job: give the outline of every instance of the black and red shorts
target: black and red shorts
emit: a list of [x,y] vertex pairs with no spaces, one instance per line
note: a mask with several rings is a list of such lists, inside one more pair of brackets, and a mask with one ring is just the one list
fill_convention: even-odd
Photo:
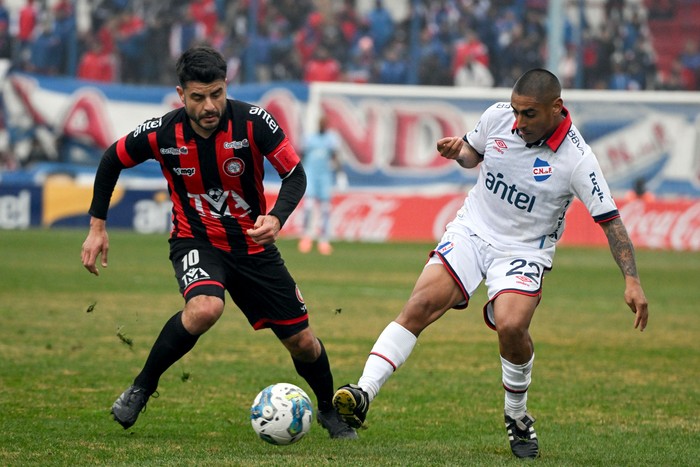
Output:
[[287,269],[278,249],[273,245],[267,248],[263,252],[251,255],[235,255],[216,248],[205,242],[193,239],[170,239],[170,256],[180,288],[180,292],[187,301],[198,295],[216,296],[225,301],[225,289],[229,294],[233,301],[242,311],[254,329],[270,328],[281,339],[293,336],[308,326],[308,318],[307,309],[297,285]]

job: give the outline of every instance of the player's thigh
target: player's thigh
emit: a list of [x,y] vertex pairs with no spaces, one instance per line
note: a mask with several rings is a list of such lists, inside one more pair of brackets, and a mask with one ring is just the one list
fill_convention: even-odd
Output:
[[480,238],[452,222],[431,254],[427,264],[442,264],[461,292],[462,298],[458,303],[452,305],[456,308],[466,308],[470,298],[484,279],[485,270],[482,252],[486,245]]
[[271,328],[280,339],[285,339],[294,335],[308,327],[308,317],[306,305],[296,283],[287,269],[277,249],[273,247],[261,253],[237,259],[234,271],[227,282],[226,287],[233,300],[245,315],[251,326],[255,329]]
[[204,295],[217,297],[223,301],[225,297],[224,284],[226,280],[225,265],[222,253],[210,245],[193,239],[178,239],[171,242],[170,257],[181,294],[187,302],[196,296]]
[[485,308],[485,318],[490,326],[498,329],[499,325],[511,327],[528,327],[541,297],[543,277],[549,269],[550,260],[547,254],[543,252],[534,251],[512,254],[504,254],[494,251],[489,260],[486,276],[486,284],[488,292],[489,300]]

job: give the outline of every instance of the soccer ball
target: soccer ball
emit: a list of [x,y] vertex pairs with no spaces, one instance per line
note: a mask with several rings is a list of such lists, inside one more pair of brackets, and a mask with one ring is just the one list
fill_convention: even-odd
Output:
[[269,443],[276,445],[287,445],[295,443],[304,437],[309,431],[311,427],[313,411],[309,397],[301,388],[289,383],[278,383],[269,386],[258,393],[251,407],[251,422],[253,429],[260,438]]

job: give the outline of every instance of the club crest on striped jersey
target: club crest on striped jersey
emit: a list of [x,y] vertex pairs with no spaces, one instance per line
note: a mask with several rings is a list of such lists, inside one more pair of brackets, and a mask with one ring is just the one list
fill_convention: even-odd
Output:
[[223,170],[228,176],[236,177],[241,176],[245,169],[245,164],[243,160],[237,157],[233,157],[224,161],[223,166]]
[[551,177],[553,173],[553,167],[549,163],[538,158],[536,158],[533,167],[533,174],[535,181],[540,182],[544,181]]

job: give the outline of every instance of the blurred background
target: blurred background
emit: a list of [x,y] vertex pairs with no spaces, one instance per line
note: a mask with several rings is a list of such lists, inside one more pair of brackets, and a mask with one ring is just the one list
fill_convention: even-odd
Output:
[[[314,131],[321,114],[340,138],[339,156],[348,184],[337,190],[333,202],[332,227],[334,238],[352,240],[423,240],[437,238],[475,180],[477,172],[446,163],[434,150],[434,141],[445,135],[463,135],[475,125],[482,111],[495,101],[508,101],[514,80],[530,67],[545,67],[558,75],[565,89],[563,96],[573,120],[595,152],[636,241],[653,248],[700,250],[700,31],[700,0],[172,0],[0,0],[0,228],[85,226],[94,170],[105,148],[141,123],[180,105],[175,90],[174,62],[182,51],[193,44],[208,43],[220,51],[228,62],[229,96],[262,105],[275,117],[300,153],[303,136]],[[156,162],[124,172],[110,217],[115,225],[146,232],[168,232],[170,205]],[[594,244],[604,242],[576,203],[570,211],[567,242]],[[286,228],[288,235],[298,235],[301,223],[293,216]],[[274,198],[277,180],[268,176],[269,194]]]

